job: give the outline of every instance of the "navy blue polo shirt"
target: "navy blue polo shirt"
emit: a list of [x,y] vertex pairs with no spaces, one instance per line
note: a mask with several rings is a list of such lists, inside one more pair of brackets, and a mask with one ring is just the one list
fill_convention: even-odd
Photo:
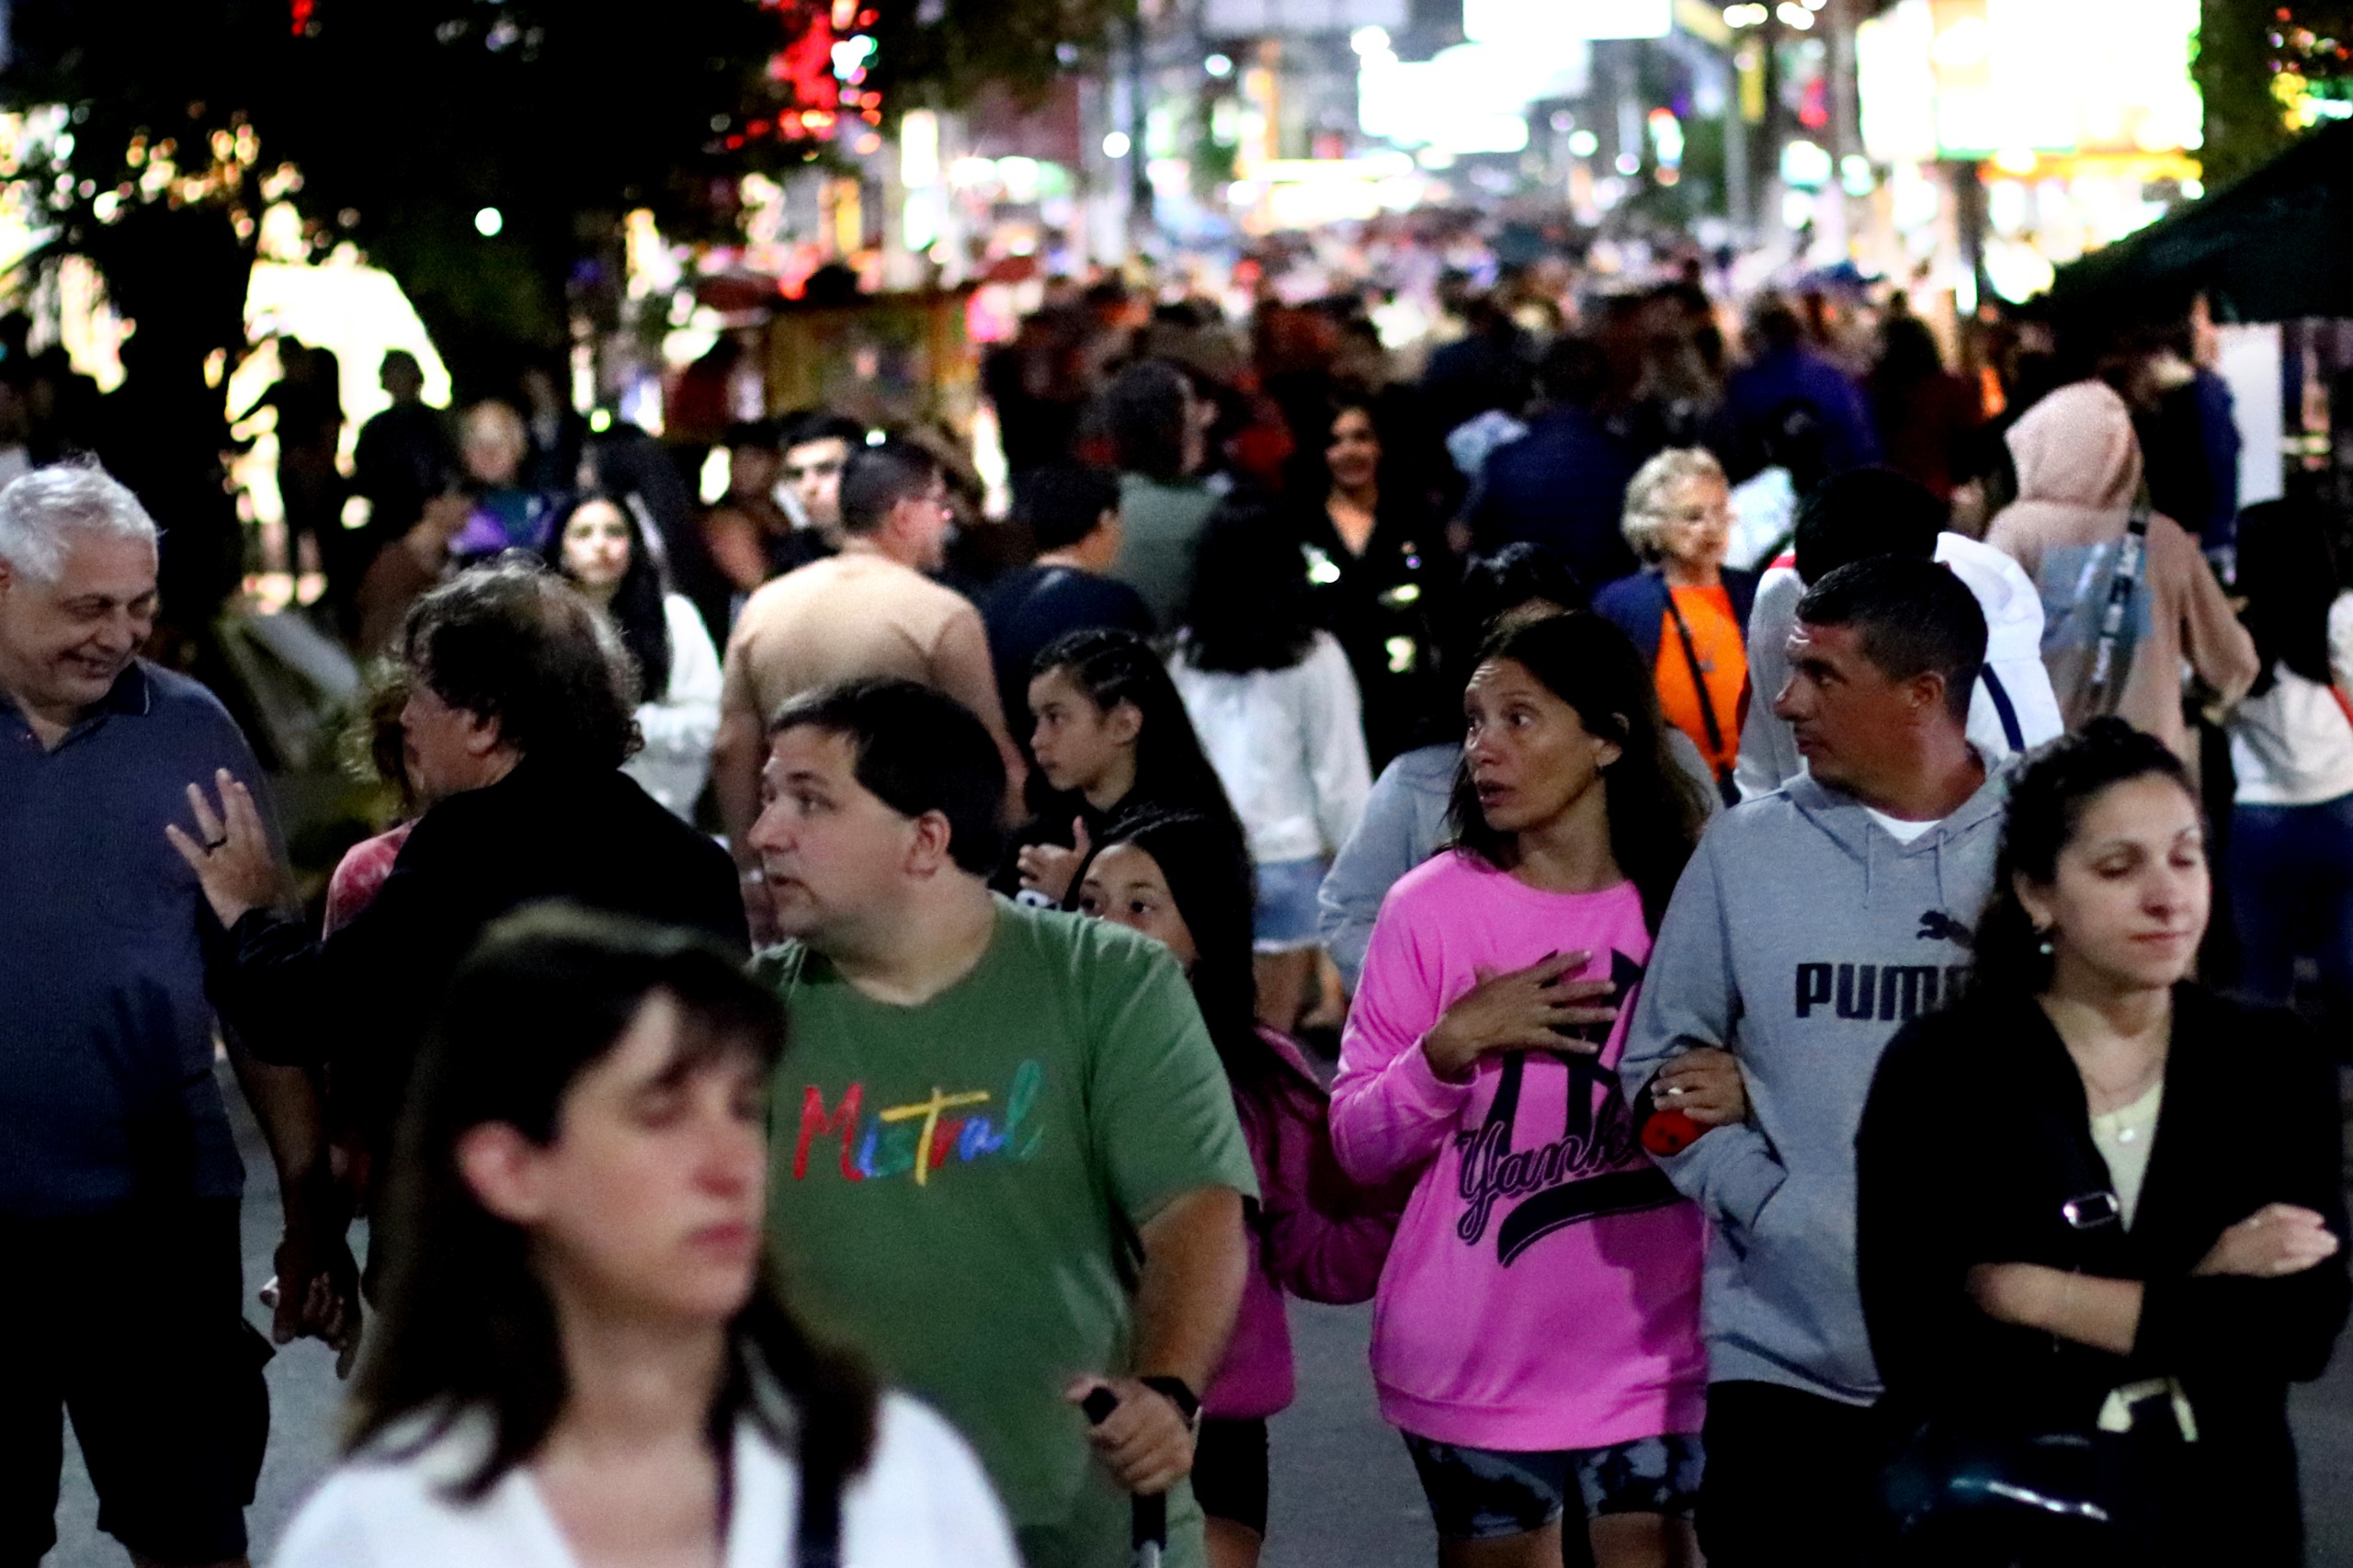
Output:
[[236,725],[212,694],[196,682],[138,660],[54,750],[45,752],[16,706],[0,697],[0,903],[7,930],[0,944],[0,1217],[53,1216],[103,1211],[135,1197],[236,1197],[244,1178],[213,1069],[213,1015],[204,989],[202,892],[163,834],[166,822],[194,829],[184,789],[224,767],[247,783],[268,812],[256,762]]

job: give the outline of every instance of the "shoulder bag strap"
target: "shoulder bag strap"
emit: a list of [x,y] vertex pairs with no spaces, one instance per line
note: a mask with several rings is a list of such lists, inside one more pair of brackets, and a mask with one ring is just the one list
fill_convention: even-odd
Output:
[[2112,715],[2120,702],[2131,663],[2131,603],[2143,566],[2151,516],[2145,500],[2134,506],[2119,548],[2102,608],[2091,662],[2086,680],[2086,717]]
[[1980,677],[1995,708],[2009,748],[2016,754],[2027,751],[2021,725],[2011,699],[1991,664],[1981,665]]
[[[1719,756],[1726,750],[1721,722],[1706,680],[1691,631],[1676,600],[1673,588],[1662,580],[1666,604],[1699,705],[1702,722],[1710,751]],[[1711,756],[1710,760],[1721,790],[1728,786],[1731,772]]]

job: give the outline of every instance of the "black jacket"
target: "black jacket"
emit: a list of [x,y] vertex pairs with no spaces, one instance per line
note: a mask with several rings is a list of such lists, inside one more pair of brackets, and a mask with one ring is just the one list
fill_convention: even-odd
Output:
[[[2222,1231],[2273,1201],[2315,1210],[2347,1236],[2336,1069],[2299,1020],[2285,1012],[2249,1008],[2187,984],[2179,987],[2160,1120],[2133,1223],[2073,1230],[2060,1208],[2081,1194],[2069,1171],[2103,1174],[2079,1077],[2055,1030],[2032,999],[1975,999],[1906,1025],[1882,1056],[1859,1136],[1859,1267],[1865,1316],[1892,1415],[2014,1434],[2090,1429],[2109,1392],[2120,1383],[2173,1375],[2187,1391],[2200,1430],[2195,1495],[2182,1495],[2184,1543],[2218,1529],[2234,1562],[2300,1561],[2296,1467],[2286,1416],[2286,1383],[2319,1376],[2348,1312],[2347,1253],[2276,1280],[2190,1275]],[[2018,1261],[2145,1282],[2137,1343],[2126,1358],[1994,1322],[1969,1301],[1964,1277],[1974,1264]]]
[[374,902],[322,943],[300,922],[276,911],[256,910],[239,920],[208,971],[214,1006],[265,1062],[333,1066],[338,1094],[380,1153],[415,1054],[450,978],[484,927],[500,915],[532,902],[558,898],[707,933],[735,951],[749,952],[746,922],[731,858],[712,840],[675,818],[620,771],[573,772],[525,760],[500,782],[438,802],[419,820]]
[[[1664,619],[1671,598],[1668,585],[1660,572],[1653,567],[1606,585],[1593,597],[1593,610],[1619,626],[1633,641],[1646,670],[1656,667],[1662,642]],[[1744,639],[1751,617],[1758,579],[1756,574],[1725,566],[1719,574]]]

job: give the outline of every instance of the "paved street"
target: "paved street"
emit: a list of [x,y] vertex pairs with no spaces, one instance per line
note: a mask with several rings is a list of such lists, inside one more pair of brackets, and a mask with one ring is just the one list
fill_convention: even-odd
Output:
[[[1293,1305],[1292,1317],[1299,1358],[1300,1402],[1274,1423],[1275,1479],[1267,1568],[1417,1568],[1433,1561],[1433,1539],[1418,1484],[1402,1447],[1378,1416],[1364,1357],[1370,1310]],[[283,1349],[268,1369],[275,1423],[258,1500],[249,1517],[259,1560],[264,1561],[295,1505],[325,1466],[334,1448],[338,1392],[327,1351],[306,1342]],[[2325,1381],[2297,1392],[2296,1410],[2314,1568],[2353,1568],[2353,1358],[2343,1348]],[[69,1470],[60,1513],[60,1547],[45,1561],[50,1568],[122,1568],[124,1553],[95,1531],[96,1505],[69,1443]],[[277,1213],[267,1159],[233,1091],[230,1096],[253,1176],[244,1214],[247,1285],[266,1278]]]

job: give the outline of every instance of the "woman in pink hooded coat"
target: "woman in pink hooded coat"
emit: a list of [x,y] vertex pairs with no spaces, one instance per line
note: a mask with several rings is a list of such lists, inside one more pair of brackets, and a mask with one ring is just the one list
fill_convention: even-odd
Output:
[[2183,719],[2178,672],[2183,659],[2226,701],[2246,692],[2259,672],[2256,650],[2191,536],[2171,517],[2149,515],[2145,544],[2113,652],[2121,683],[2093,680],[2099,634],[2131,518],[2142,494],[2143,459],[2126,403],[2105,382],[2087,381],[2059,388],[2032,407],[2006,434],[2018,481],[2018,499],[1993,518],[1985,541],[2011,555],[2036,583],[2044,605],[2043,657],[2070,731],[2108,710],[2162,740],[2188,761],[2192,753]]

